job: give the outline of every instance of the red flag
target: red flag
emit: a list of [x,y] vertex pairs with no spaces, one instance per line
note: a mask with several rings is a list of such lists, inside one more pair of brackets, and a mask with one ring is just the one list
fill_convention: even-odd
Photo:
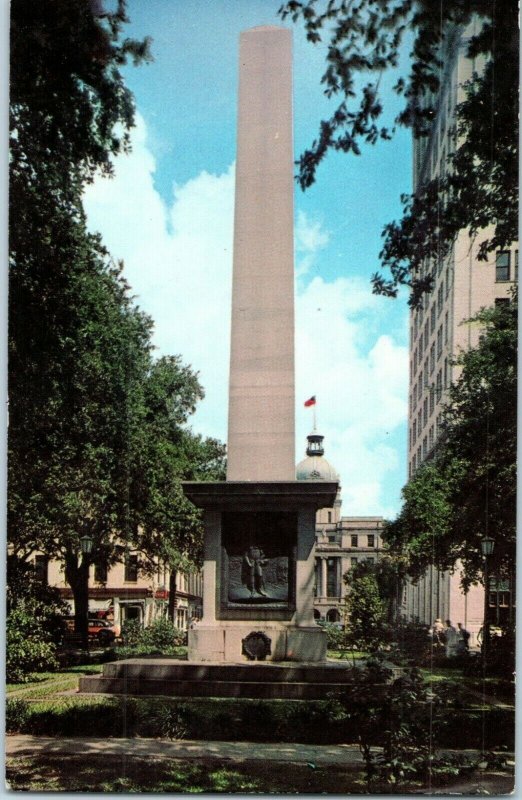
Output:
[[312,406],[316,404],[316,397],[314,396],[311,397],[305,401],[304,405],[305,407],[309,407]]

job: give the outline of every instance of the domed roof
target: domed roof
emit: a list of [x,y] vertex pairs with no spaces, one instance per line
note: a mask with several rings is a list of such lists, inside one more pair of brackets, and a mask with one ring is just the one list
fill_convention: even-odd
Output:
[[307,457],[297,464],[296,471],[296,480],[321,481],[339,481],[339,475],[332,465],[324,458],[324,450],[322,443],[324,437],[316,433],[308,435],[307,439],[308,443],[306,451]]

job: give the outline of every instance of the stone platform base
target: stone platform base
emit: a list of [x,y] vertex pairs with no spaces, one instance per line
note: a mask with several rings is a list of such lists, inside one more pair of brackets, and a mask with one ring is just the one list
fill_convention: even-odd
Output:
[[256,662],[232,664],[191,663],[164,658],[150,659],[132,659],[105,664],[102,675],[80,677],[79,692],[125,695],[155,695],[193,697],[216,697],[282,699],[325,699],[330,691],[339,691],[353,683],[353,671],[345,664],[330,662],[320,664],[262,663]]
[[243,642],[250,633],[259,631],[270,640],[270,651],[265,660],[276,662],[287,661],[320,663],[326,661],[327,643],[326,633],[317,626],[309,627],[291,627],[272,622],[255,621],[246,623],[221,623],[217,626],[205,625],[201,623],[189,631],[188,642],[188,657],[190,662],[222,662],[238,664],[247,660],[243,650]]

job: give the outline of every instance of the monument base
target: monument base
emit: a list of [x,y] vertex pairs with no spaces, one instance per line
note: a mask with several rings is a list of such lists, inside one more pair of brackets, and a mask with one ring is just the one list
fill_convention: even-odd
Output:
[[80,677],[79,691],[83,693],[99,693],[115,695],[144,696],[243,698],[302,700],[325,699],[333,692],[342,692],[356,681],[355,669],[344,662],[325,662],[321,664],[271,663],[192,663],[163,658],[132,659],[104,664],[102,675]]
[[[188,657],[190,662],[229,662],[238,663],[256,660],[280,662],[285,661],[307,662],[314,663],[326,660],[327,642],[326,633],[317,626],[311,627],[292,627],[279,625],[275,623],[268,624],[258,621],[232,625],[224,623],[212,626],[201,624],[189,631],[188,644]],[[259,654],[245,652],[245,643],[248,652],[248,636],[255,633],[259,633],[266,637],[267,643],[266,652]]]

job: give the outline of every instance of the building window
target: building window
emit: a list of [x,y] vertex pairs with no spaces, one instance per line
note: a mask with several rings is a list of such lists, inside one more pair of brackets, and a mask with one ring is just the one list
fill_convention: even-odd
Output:
[[358,557],[352,556],[350,560],[350,564],[352,568],[356,566],[358,562]]
[[448,343],[449,335],[449,316],[447,311],[445,315],[444,332],[444,343],[446,344]]
[[137,582],[138,574],[138,564],[137,555],[132,555],[128,554],[125,559],[125,565],[124,582]]
[[431,450],[434,444],[434,426],[431,426],[429,430],[428,445],[430,450]]
[[435,343],[432,343],[430,350],[430,359],[429,370],[430,374],[432,374],[434,370],[435,366]]
[[425,458],[427,454],[427,437],[424,437],[422,445],[422,454],[423,458]]
[[99,583],[107,583],[107,564],[95,564],[94,576],[94,580]]
[[499,308],[500,307],[504,307],[509,306],[510,302],[510,298],[495,298],[495,307]]
[[371,535],[369,534],[367,538],[368,540],[368,547],[375,547],[375,535]]
[[499,251],[496,255],[496,282],[509,281],[510,273],[510,251]]
[[448,360],[446,357],[444,360],[444,375],[443,386],[446,390],[449,386],[449,377],[448,364]]
[[442,282],[438,290],[437,301],[437,313],[440,314],[443,304],[443,300],[444,294],[443,296],[444,288],[444,283]]
[[338,559],[336,558],[328,558],[327,561],[327,590],[326,597],[337,597],[338,595],[337,567]]
[[426,322],[424,328],[424,343],[425,349],[428,345],[429,335],[429,320],[426,320]]
[[439,370],[438,375],[437,373],[436,388],[436,398],[437,402],[441,399],[442,393],[442,370]]
[[430,329],[431,333],[433,333],[435,329],[436,323],[436,306],[434,302],[433,304],[430,313]]
[[514,280],[518,282],[518,259],[519,251],[515,249],[514,256]]
[[44,584],[48,584],[48,570],[49,558],[45,555],[35,555],[34,566],[35,579],[40,582]]
[[428,418],[428,398],[426,397],[424,401],[423,408],[423,427],[427,424]]
[[332,512],[330,511],[328,511],[327,514],[328,519],[328,523],[331,523],[332,521]]
[[437,358],[441,357],[443,346],[443,328],[444,327],[440,326],[437,333]]
[[358,547],[358,537],[356,534],[352,534],[351,537],[351,547]]
[[430,394],[429,396],[430,400],[429,405],[430,410],[429,411],[430,417],[432,413],[433,413],[435,404],[435,394],[433,386],[430,390]]

